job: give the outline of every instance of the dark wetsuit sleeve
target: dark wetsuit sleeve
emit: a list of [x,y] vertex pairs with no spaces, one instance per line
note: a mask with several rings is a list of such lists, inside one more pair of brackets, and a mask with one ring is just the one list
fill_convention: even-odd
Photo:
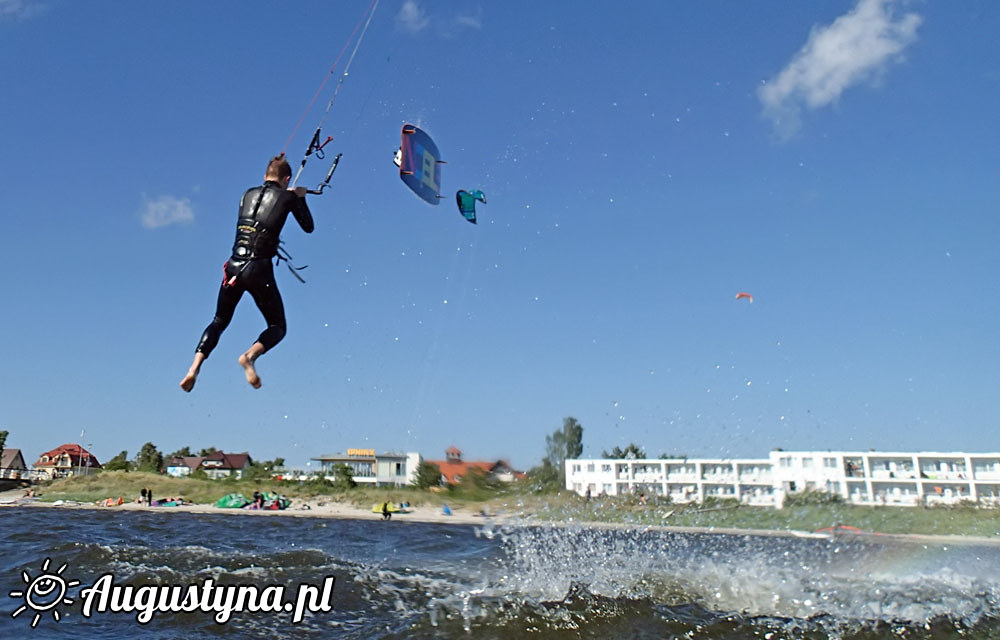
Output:
[[296,196],[293,199],[292,212],[296,220],[305,233],[312,233],[314,229],[314,222],[307,204],[304,197],[300,198]]

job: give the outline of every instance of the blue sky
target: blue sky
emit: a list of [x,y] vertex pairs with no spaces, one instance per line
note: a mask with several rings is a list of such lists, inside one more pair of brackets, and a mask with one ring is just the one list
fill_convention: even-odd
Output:
[[[764,457],[770,449],[996,450],[998,369],[1000,138],[995,115],[1000,96],[1000,8],[994,2],[705,2],[567,3],[382,0],[323,129],[343,159],[328,193],[310,199],[317,231],[306,236],[292,222],[282,234],[308,284],[277,271],[289,321],[288,337],[258,363],[264,386],[255,392],[235,361],[263,327],[258,311],[246,298],[190,395],[176,386],[212,313],[223,262],[231,246],[238,200],[284,145],[369,3],[161,3],[0,0],[0,129],[6,245],[0,379],[0,426],[29,458],[66,441],[88,443],[102,460],[152,440],[162,451],[213,446],[304,466],[311,455],[354,447],[414,451],[435,459],[452,443],[474,459],[506,458],[526,469],[544,456],[544,438],[571,415],[584,425],[584,456],[634,441],[656,455]],[[407,190],[391,161],[404,121],[429,131],[445,160],[442,205],[430,207]],[[287,150],[297,163],[343,70],[342,60]],[[474,227],[457,214],[452,194],[478,187],[488,196]],[[311,160],[301,183],[312,186],[325,175],[325,163]]]

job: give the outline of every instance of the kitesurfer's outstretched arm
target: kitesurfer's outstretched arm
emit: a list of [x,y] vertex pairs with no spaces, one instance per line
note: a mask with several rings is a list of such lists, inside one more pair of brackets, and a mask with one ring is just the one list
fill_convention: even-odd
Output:
[[304,232],[308,233],[312,233],[314,229],[314,222],[312,216],[305,199],[307,191],[306,187],[294,187],[293,191],[297,197],[292,212],[297,222]]

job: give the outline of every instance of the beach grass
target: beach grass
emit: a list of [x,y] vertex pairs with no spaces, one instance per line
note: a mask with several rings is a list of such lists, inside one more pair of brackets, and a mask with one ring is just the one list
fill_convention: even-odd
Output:
[[541,521],[614,523],[641,526],[665,526],[748,529],[814,532],[827,527],[848,526],[867,532],[896,534],[952,535],[1000,538],[1000,509],[979,507],[972,505],[921,507],[864,506],[841,503],[817,504],[794,504],[781,509],[765,506],[751,506],[732,501],[723,501],[684,505],[653,501],[643,505],[632,497],[604,498],[587,501],[573,493],[567,492],[553,496],[519,496],[516,501],[498,500],[491,501],[491,509],[516,509]]
[[710,501],[701,505],[681,505],[654,498],[642,505],[634,496],[586,500],[571,491],[541,492],[526,482],[492,486],[472,485],[430,490],[413,487],[374,487],[336,488],[325,482],[295,482],[266,479],[237,479],[176,478],[159,474],[115,471],[58,480],[38,488],[38,496],[45,502],[60,500],[90,503],[121,497],[125,502],[138,501],[142,487],[152,489],[154,499],[181,497],[194,504],[212,504],[228,493],[240,493],[249,498],[255,490],[279,493],[297,502],[346,504],[365,509],[385,501],[438,508],[445,504],[454,510],[525,516],[534,521],[749,529],[810,532],[837,525],[848,525],[866,532],[897,534],[953,535],[1000,538],[1000,509],[971,505],[923,507],[861,506],[835,502],[816,504],[804,501],[781,508],[743,505],[733,501]]

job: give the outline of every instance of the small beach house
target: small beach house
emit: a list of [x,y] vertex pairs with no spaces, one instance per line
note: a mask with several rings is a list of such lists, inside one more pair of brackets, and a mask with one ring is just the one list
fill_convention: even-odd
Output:
[[12,448],[8,449],[4,448],[0,454],[0,479],[21,479],[27,475],[27,468],[20,449]]

